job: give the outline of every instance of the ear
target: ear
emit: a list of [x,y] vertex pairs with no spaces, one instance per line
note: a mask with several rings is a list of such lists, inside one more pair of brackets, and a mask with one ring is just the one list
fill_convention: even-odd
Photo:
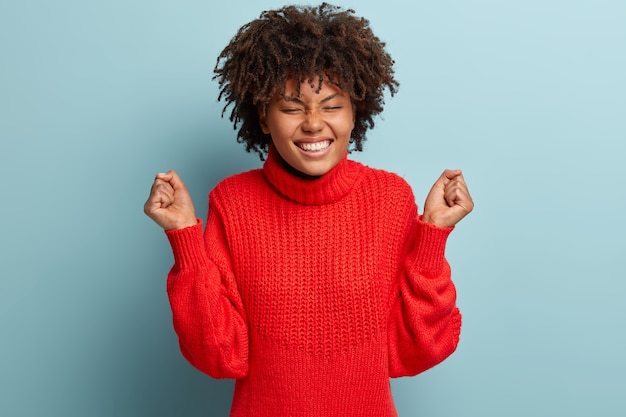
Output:
[[270,130],[266,120],[266,105],[261,105],[263,106],[259,106],[258,112],[258,116],[259,122],[261,129],[264,134],[270,134]]

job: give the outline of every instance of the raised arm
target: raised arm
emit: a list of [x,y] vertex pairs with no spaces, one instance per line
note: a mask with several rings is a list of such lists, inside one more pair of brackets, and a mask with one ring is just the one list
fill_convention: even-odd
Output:
[[390,373],[392,377],[415,375],[436,365],[452,354],[458,345],[461,326],[461,315],[456,305],[456,290],[451,278],[450,267],[444,256],[447,238],[455,225],[473,209],[473,203],[460,171],[446,170],[434,184],[426,200],[423,217],[418,218],[416,208],[412,207],[408,214],[409,222],[401,270],[395,289],[388,326]]
[[210,202],[206,228],[203,236],[201,223],[195,216],[192,202],[184,185],[174,171],[157,175],[144,209],[147,215],[164,228],[173,250],[174,264],[167,277],[167,289],[173,315],[173,322],[182,353],[187,360],[199,370],[216,378],[241,378],[248,373],[248,334],[245,314],[232,271],[229,253],[220,216]]

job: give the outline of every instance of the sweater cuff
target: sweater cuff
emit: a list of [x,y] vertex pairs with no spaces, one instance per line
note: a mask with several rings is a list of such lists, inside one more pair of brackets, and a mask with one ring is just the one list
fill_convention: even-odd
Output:
[[181,229],[166,230],[165,233],[170,243],[173,253],[175,266],[180,270],[191,270],[201,268],[204,264],[206,255],[205,250],[204,240],[202,232],[202,220],[198,219],[197,224]]
[[416,267],[422,270],[438,271],[443,267],[445,259],[445,250],[447,239],[450,234],[454,229],[454,227],[449,227],[443,228],[423,221],[420,215],[417,224],[417,236],[414,249]]

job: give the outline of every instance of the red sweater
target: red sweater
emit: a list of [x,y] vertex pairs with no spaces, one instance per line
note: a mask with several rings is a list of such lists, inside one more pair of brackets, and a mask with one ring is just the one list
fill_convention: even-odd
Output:
[[370,168],[346,158],[322,178],[308,181],[290,173],[272,148],[264,167],[224,179],[210,194],[207,224],[203,235],[200,221],[195,227],[166,232],[173,248],[175,263],[168,277],[168,292],[182,353],[196,368],[216,378],[237,378],[231,412],[232,417],[361,416],[396,416],[388,378],[418,374],[444,360],[457,348],[462,318],[455,304],[456,293],[444,255],[446,239],[452,229],[439,228],[420,221],[410,186],[395,174]]

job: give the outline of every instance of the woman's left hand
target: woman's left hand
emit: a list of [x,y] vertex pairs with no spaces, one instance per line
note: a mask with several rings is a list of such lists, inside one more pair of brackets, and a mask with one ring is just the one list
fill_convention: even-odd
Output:
[[425,201],[422,220],[440,227],[451,227],[455,225],[474,209],[474,204],[470,195],[461,170],[445,170],[432,187]]

